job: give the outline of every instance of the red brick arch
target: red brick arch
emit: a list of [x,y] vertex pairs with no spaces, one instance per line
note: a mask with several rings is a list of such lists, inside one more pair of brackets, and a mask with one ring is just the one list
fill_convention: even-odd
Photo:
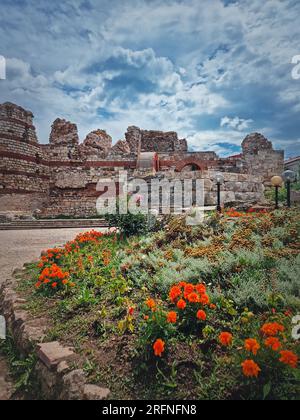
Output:
[[197,167],[199,170],[200,171],[207,169],[207,165],[202,161],[197,159],[189,158],[178,162],[175,169],[177,172],[181,172],[185,167],[189,165],[193,165]]

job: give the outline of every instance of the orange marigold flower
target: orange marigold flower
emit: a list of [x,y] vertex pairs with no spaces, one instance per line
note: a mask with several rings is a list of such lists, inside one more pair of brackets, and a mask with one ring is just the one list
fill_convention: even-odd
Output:
[[149,320],[149,316],[148,315],[144,315],[144,320],[147,321]]
[[67,285],[68,283],[68,279],[67,281],[66,279],[62,281],[62,283],[63,285]]
[[157,339],[153,346],[153,348],[155,356],[160,357],[162,356],[162,354],[165,350],[165,342],[163,340],[159,339]]
[[206,313],[202,310],[199,310],[197,313],[197,318],[200,320],[205,321],[207,317]]
[[194,293],[190,293],[187,297],[188,301],[191,303],[195,303],[199,302],[199,297],[197,293],[193,292]]
[[281,343],[277,337],[270,337],[266,339],[264,343],[266,347],[268,347],[272,349],[274,351],[278,351],[281,347]]
[[291,351],[289,351],[285,350],[287,351],[282,351],[280,352],[281,358],[279,359],[282,363],[290,366],[291,367],[296,369],[298,364],[298,356],[294,353]]
[[200,303],[205,306],[206,304],[207,306],[210,302],[210,299],[208,295],[206,294],[205,294],[201,296],[200,299]]
[[36,289],[39,289],[41,285],[41,282],[40,281],[36,283],[35,286]]
[[276,336],[279,332],[283,332],[285,330],[284,326],[276,322],[272,323],[265,323],[261,329],[262,334],[266,336]]
[[180,299],[177,303],[177,308],[181,310],[184,310],[185,309],[187,304],[186,303],[183,299]]
[[219,339],[220,343],[224,346],[230,346],[232,344],[233,336],[231,333],[227,332],[222,332],[219,337]]
[[186,282],[182,281],[178,284],[179,287],[184,288],[186,288],[184,287],[188,284]]
[[210,304],[210,309],[215,310],[217,307],[215,304]]
[[171,301],[174,302],[177,298],[181,296],[181,292],[182,294],[180,287],[176,286],[173,286],[170,290],[169,296]]
[[169,312],[167,317],[167,321],[170,323],[174,323],[173,324],[177,322],[177,313],[173,311],[171,312]]
[[74,286],[75,288],[75,283],[71,282],[70,284],[69,282],[69,286],[73,288]]
[[243,372],[244,376],[249,377],[258,377],[258,376],[261,371],[260,367],[252,360],[245,360],[241,365],[243,369]]
[[196,291],[201,295],[206,293],[206,286],[203,284],[199,284],[197,285],[196,286]]
[[187,299],[189,295],[193,292],[194,292],[194,285],[190,284],[186,284],[184,288],[184,297]]
[[152,299],[148,299],[146,302],[146,306],[153,311],[155,310],[156,306],[156,304],[154,300]]
[[248,339],[246,340],[245,341],[245,349],[250,352],[252,353],[256,356],[259,349],[260,349],[260,345],[257,341],[256,339]]
[[57,282],[53,282],[52,284],[52,288],[56,288],[57,286]]

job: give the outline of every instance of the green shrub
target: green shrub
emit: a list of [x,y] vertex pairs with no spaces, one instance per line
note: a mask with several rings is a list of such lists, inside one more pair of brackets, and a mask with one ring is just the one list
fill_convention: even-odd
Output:
[[[130,202],[131,196],[129,195],[126,197],[121,197],[117,200],[116,204],[116,208],[111,209],[109,206],[107,209],[107,213],[103,215],[105,219],[108,223],[110,228],[116,228],[126,237],[137,236],[145,234],[155,227],[156,219],[151,213],[145,213],[145,209],[142,209],[141,204],[142,198],[137,198],[135,205],[135,211],[130,212]],[[120,208],[124,210],[120,212]],[[126,212],[123,211],[126,209]]]
[[105,216],[106,221],[108,221],[110,228],[114,227],[118,229],[121,233],[127,237],[136,236],[145,234],[148,230],[148,217],[142,213],[134,214],[129,213],[124,215],[120,214],[114,214],[116,215],[109,214]]
[[234,287],[227,292],[227,296],[233,300],[239,308],[248,308],[254,312],[260,312],[268,308],[268,296],[272,294],[272,289],[270,285],[270,281],[266,275],[265,270],[255,270],[250,269],[242,272],[242,273],[234,275],[231,279],[232,286]]

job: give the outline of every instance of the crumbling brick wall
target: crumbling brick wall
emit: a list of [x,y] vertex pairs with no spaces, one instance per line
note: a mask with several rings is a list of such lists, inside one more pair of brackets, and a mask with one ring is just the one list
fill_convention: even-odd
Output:
[[84,141],[80,143],[76,124],[57,118],[52,125],[49,144],[43,145],[38,142],[31,112],[11,103],[0,104],[0,211],[13,210],[29,210],[33,212],[38,209],[43,216],[71,215],[76,216],[93,216],[96,211],[96,201],[99,194],[96,190],[97,181],[103,178],[117,178],[119,170],[127,170],[130,176],[147,176],[137,170],[140,153],[156,152],[159,160],[158,165],[160,174],[173,178],[180,177],[189,177],[205,179],[207,204],[211,204],[215,201],[214,178],[216,172],[224,171],[226,181],[223,194],[225,202],[247,200],[258,201],[263,198],[263,181],[268,182],[272,176],[280,174],[283,170],[283,152],[274,150],[271,142],[257,133],[247,136],[242,145],[243,151],[241,155],[225,159],[220,158],[213,152],[189,152],[186,140],[179,138],[176,132],[146,131],[133,126],[128,128],[125,138],[112,145],[112,138],[103,130],[96,130],[89,134]]

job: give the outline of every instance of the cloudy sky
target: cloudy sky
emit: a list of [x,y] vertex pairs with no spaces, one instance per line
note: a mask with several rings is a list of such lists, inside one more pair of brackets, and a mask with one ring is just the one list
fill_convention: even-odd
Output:
[[171,130],[188,139],[192,150],[214,150],[223,155],[238,153],[241,140],[250,132],[259,131],[275,143],[277,148],[284,148],[289,156],[300,155],[300,80],[292,78],[292,58],[300,53],[300,0],[231,0],[0,0],[0,54],[7,59],[7,79],[0,81],[0,102],[13,101],[33,111],[40,141],[44,143],[48,141],[51,124],[55,118],[62,117],[77,123],[81,139],[90,131],[97,128],[107,129],[115,141],[124,137],[127,126],[136,125],[145,129]]

